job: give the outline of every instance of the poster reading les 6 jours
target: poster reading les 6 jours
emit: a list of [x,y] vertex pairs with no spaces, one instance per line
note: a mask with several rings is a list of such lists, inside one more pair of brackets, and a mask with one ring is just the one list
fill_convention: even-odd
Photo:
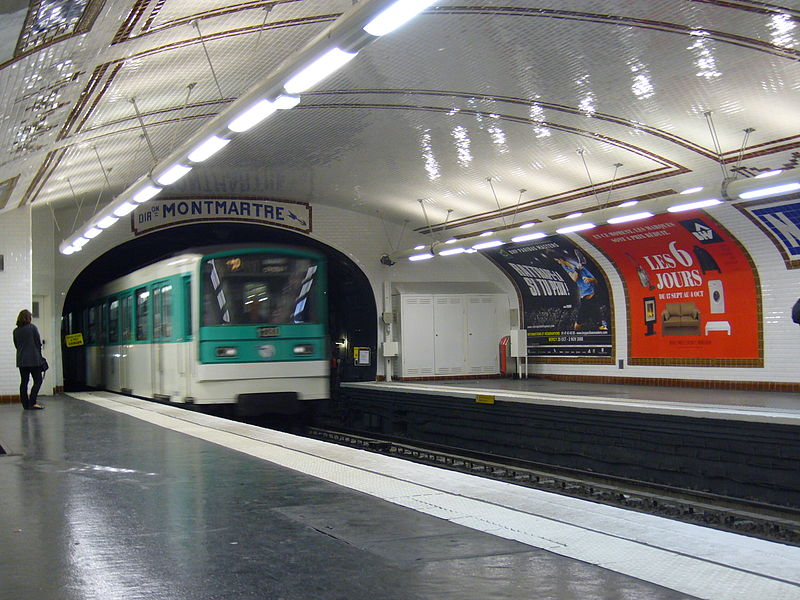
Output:
[[585,238],[602,250],[616,266],[627,289],[629,304],[629,363],[634,364],[666,364],[708,366],[760,366],[762,359],[761,351],[760,302],[758,283],[747,255],[729,233],[703,211],[694,211],[687,213],[658,215],[640,223],[598,227],[585,234]]

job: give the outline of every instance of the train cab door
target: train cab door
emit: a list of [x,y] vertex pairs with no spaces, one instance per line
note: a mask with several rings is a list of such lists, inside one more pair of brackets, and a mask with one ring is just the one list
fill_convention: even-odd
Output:
[[172,336],[172,300],[173,292],[171,282],[164,282],[154,283],[151,291],[153,316],[153,332],[151,348],[151,362],[152,388],[154,397],[164,399],[169,397],[170,368],[174,368],[174,357],[169,356],[170,346],[169,341]]

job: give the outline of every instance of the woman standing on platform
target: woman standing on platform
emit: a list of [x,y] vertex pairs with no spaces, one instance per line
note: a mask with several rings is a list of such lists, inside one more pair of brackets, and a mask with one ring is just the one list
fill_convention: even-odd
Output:
[[[21,379],[20,388],[20,399],[24,410],[40,410],[45,408],[37,403],[37,398],[43,379],[41,344],[42,346],[40,335],[36,326],[32,324],[32,313],[27,310],[22,310],[17,317],[16,326],[13,332],[13,339],[16,350],[16,364],[20,372]],[[33,386],[28,394],[28,386],[30,376],[33,378]]]

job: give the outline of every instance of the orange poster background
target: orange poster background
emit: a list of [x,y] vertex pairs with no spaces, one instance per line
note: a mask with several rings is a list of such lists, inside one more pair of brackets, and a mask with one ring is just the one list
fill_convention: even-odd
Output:
[[642,364],[661,364],[666,359],[680,359],[676,364],[717,365],[726,361],[744,366],[756,366],[755,362],[761,359],[758,282],[747,256],[736,241],[715,221],[701,210],[682,213],[658,215],[643,221],[597,227],[583,235],[614,263],[626,287],[629,313],[629,360]]

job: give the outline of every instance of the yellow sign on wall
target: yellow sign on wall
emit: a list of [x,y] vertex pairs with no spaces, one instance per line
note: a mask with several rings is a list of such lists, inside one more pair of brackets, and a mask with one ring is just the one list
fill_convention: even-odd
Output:
[[70,334],[65,336],[65,343],[67,347],[71,347],[82,346],[84,343],[82,333],[76,333],[74,334]]

